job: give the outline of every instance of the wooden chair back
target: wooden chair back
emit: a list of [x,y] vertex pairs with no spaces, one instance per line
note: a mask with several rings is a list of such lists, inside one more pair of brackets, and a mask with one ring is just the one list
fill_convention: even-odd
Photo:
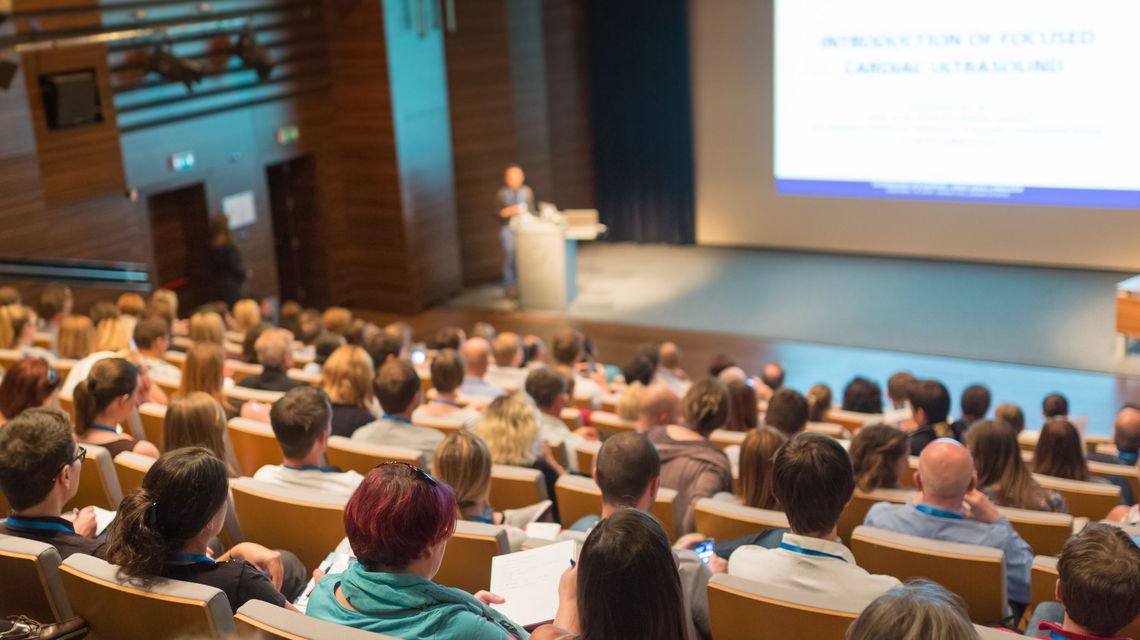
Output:
[[602,499],[601,490],[591,478],[566,474],[560,477],[555,485],[555,493],[563,526],[569,527],[582,518],[591,515],[600,516],[602,511]]
[[744,506],[736,503],[708,498],[702,498],[696,503],[695,518],[696,530],[707,537],[719,540],[726,540],[758,534],[767,529],[789,527],[786,515],[782,512]]
[[0,619],[21,615],[46,623],[66,621],[74,616],[60,577],[61,558],[53,546],[41,542],[0,534],[0,588]]
[[576,444],[575,451],[577,458],[579,472],[589,475],[593,472],[597,455],[600,450],[602,443],[598,441],[582,441]]
[[227,359],[225,363],[226,367],[231,370],[231,377],[236,385],[246,378],[259,375],[263,372],[263,367],[259,364],[243,362],[243,361]]
[[598,429],[605,437],[618,433],[628,431],[635,431],[637,426],[637,422],[624,420],[615,413],[604,411],[596,411],[591,413],[590,418],[591,425]]
[[22,351],[11,349],[0,349],[0,368],[6,371],[10,369],[24,357]]
[[249,640],[395,640],[390,636],[374,633],[312,618],[302,613],[285,609],[264,601],[256,600],[249,600],[233,615],[238,637]]
[[1030,545],[1035,554],[1055,556],[1059,554],[1065,542],[1073,534],[1074,518],[1071,514],[1045,512],[999,507],[998,511],[1007,519],[1023,540]]
[[275,549],[288,549],[297,555],[306,567],[316,567],[345,536],[344,525],[344,509],[348,498],[317,491],[308,491],[294,488],[286,489],[247,478],[238,478],[231,483],[234,506],[244,539]]
[[857,489],[841,514],[838,524],[838,533],[842,541],[849,542],[855,529],[863,524],[870,509],[875,503],[886,502],[897,504],[904,504],[915,495],[915,491],[908,489],[880,489],[870,492],[863,492]]
[[824,417],[824,422],[837,424],[848,430],[851,434],[855,434],[866,424],[881,421],[883,417],[882,414],[870,414],[844,410],[838,407],[834,407],[828,411]]
[[270,424],[242,418],[234,418],[228,421],[227,430],[235,458],[242,476],[253,476],[262,466],[280,464],[283,456]]
[[125,496],[140,488],[144,477],[154,463],[156,459],[131,452],[123,452],[114,458],[115,473],[121,490]]
[[676,540],[679,536],[676,527],[677,509],[680,507],[676,504],[677,494],[676,490],[662,487],[658,491],[656,499],[651,509],[650,513],[658,519],[672,542]]
[[1070,513],[1076,517],[1084,517],[1094,521],[1104,519],[1111,510],[1120,504],[1121,488],[1115,485],[1062,479],[1036,473],[1032,475],[1043,488],[1055,490],[1065,498]]
[[456,531],[449,540],[440,569],[433,580],[437,583],[456,588],[472,593],[490,588],[491,558],[510,552],[506,530],[497,526],[461,520],[457,522]]
[[532,468],[503,465],[493,465],[492,470],[492,476],[490,492],[490,500],[495,509],[500,510],[522,508],[548,499],[545,479],[541,471]]
[[1131,489],[1134,500],[1140,500],[1140,467],[1092,461],[1088,461],[1088,466],[1091,476],[1107,478],[1124,478],[1128,483]]
[[364,475],[381,463],[394,461],[403,462],[426,469],[424,456],[421,451],[404,447],[378,445],[357,441],[341,436],[332,436],[329,440],[326,456],[328,463],[345,471],[352,470]]
[[91,505],[110,510],[117,510],[123,496],[114,468],[113,460],[108,450],[97,445],[81,444],[87,451],[82,463],[78,490],[74,498],[65,506],[65,510],[75,507],[80,508]]
[[560,418],[567,427],[572,431],[577,429],[582,426],[582,415],[581,410],[573,407],[564,407],[561,412]]
[[708,605],[712,636],[716,638],[731,638],[735,640],[767,640],[773,638],[809,638],[821,640],[843,640],[849,625],[860,615],[857,610],[836,609],[834,604],[806,593],[794,593],[725,574],[714,574],[708,584]]
[[744,432],[732,431],[724,429],[716,429],[709,436],[709,441],[723,449],[732,446],[741,446],[747,434]]
[[138,410],[146,440],[154,444],[160,451],[164,451],[163,436],[164,430],[163,426],[167,410],[167,406],[148,402],[140,406]]
[[431,416],[416,416],[412,422],[416,425],[435,429],[447,435],[452,432],[458,431],[462,429],[463,425],[458,423],[430,417]]
[[69,395],[65,395],[61,393],[57,398],[60,410],[61,410],[67,414],[74,425],[76,419],[76,411],[73,397]]

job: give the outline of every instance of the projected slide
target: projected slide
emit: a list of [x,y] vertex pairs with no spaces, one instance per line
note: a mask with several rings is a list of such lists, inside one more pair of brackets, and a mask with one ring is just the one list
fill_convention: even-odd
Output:
[[775,173],[777,194],[792,195],[966,201],[1140,209],[1140,0],[775,0]]

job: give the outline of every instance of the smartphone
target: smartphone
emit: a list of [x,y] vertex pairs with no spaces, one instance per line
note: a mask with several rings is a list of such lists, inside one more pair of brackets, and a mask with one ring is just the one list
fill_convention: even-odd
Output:
[[755,380],[750,377],[745,379],[745,384],[750,387],[754,387],[755,385]]
[[708,564],[715,553],[715,541],[712,539],[708,539],[696,545],[693,549],[697,554],[703,563]]
[[411,358],[413,364],[418,366],[423,365],[426,361],[426,351],[418,349],[414,351],[413,350]]

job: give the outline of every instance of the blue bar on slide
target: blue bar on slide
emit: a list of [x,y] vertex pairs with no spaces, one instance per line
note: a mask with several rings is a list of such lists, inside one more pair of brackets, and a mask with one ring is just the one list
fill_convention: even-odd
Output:
[[1008,204],[1133,209],[1140,209],[1140,191],[974,185],[809,180],[776,178],[776,192],[782,195],[940,201],[970,202],[992,204]]

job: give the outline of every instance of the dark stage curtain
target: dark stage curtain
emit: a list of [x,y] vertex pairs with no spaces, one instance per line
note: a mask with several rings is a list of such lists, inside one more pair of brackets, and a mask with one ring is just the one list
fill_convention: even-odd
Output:
[[610,240],[691,244],[695,240],[693,154],[687,0],[588,0],[588,20],[592,111],[597,181],[597,202],[602,222],[610,227]]

